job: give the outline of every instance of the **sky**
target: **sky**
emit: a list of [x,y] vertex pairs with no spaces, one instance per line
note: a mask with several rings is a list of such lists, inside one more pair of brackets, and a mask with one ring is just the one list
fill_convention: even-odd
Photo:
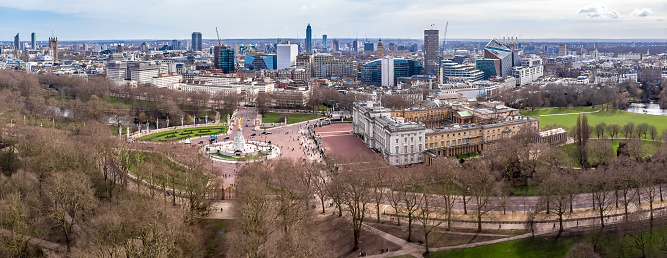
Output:
[[200,31],[205,39],[216,39],[216,25],[222,39],[247,38],[305,38],[305,26],[311,23],[314,38],[321,38],[321,34],[327,34],[329,38],[423,38],[423,30],[432,28],[441,30],[441,38],[448,21],[447,38],[486,39],[490,38],[517,37],[524,40],[550,38],[602,39],[667,39],[667,0],[620,0],[598,1],[576,0],[348,0],[323,1],[303,0],[249,0],[241,1],[219,0],[105,0],[0,0],[0,41],[10,41],[19,32],[22,42],[30,39],[30,33],[35,32],[38,40],[46,40],[52,33],[62,41],[79,40],[188,39],[193,31]]

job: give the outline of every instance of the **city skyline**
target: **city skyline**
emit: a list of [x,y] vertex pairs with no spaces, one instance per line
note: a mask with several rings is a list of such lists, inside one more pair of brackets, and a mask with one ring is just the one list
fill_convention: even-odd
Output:
[[[306,1],[281,2],[263,1],[252,6],[253,13],[262,13],[261,19],[244,19],[250,13],[241,11],[227,14],[223,20],[217,13],[220,9],[244,10],[245,2],[212,2],[204,1],[184,6],[166,3],[155,5],[149,1],[138,3],[123,0],[99,9],[100,2],[94,1],[82,3],[74,1],[51,2],[41,0],[0,2],[0,40],[9,41],[17,33],[28,35],[33,32],[42,37],[56,35],[64,41],[72,40],[149,39],[188,39],[193,31],[201,31],[204,39],[215,39],[215,26],[219,28],[221,38],[305,38],[305,27],[309,22],[313,27],[312,39],[319,38],[325,33],[330,38],[406,38],[417,39],[423,36],[423,29],[437,29],[444,33],[445,22],[449,22],[447,38],[486,38],[514,36],[525,40],[551,38],[607,39],[667,39],[667,4],[661,1],[649,0],[628,2],[622,1],[607,1],[603,4],[590,1],[484,1],[472,3],[458,2],[442,3],[424,0],[411,2],[370,0],[358,1],[343,1],[312,4]],[[235,24],[225,21],[242,21]]]

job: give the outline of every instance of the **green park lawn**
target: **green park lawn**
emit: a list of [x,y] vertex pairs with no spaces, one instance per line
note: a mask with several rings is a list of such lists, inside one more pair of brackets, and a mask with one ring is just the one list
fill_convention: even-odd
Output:
[[130,165],[129,170],[142,179],[150,183],[151,182],[156,185],[165,186],[165,188],[171,188],[172,184],[177,189],[186,189],[185,186],[188,177],[192,178],[194,176],[201,178],[207,177],[206,175],[197,170],[190,170],[182,166],[171,161],[168,157],[161,153],[134,151],[130,151]]
[[[598,230],[593,230],[584,234],[579,234],[572,236],[562,236],[558,238],[554,236],[541,236],[531,237],[493,244],[469,248],[452,250],[448,251],[432,253],[424,257],[430,258],[467,257],[473,258],[496,257],[563,257],[575,243],[582,243],[591,244],[593,237],[590,233]],[[637,243],[633,237],[644,239],[638,243],[645,243],[646,257],[665,257],[667,253],[664,248],[664,240],[667,236],[667,225],[662,222],[655,222],[652,231],[645,224],[643,227],[635,224],[629,225],[628,228],[632,231],[627,234],[622,234],[618,232],[608,232],[603,234],[599,239],[599,248],[598,253],[602,257],[642,257],[640,249],[637,248]]]
[[162,142],[173,141],[177,141],[185,139],[198,137],[212,135],[216,135],[223,134],[227,132],[227,127],[223,126],[209,126],[207,127],[187,128],[183,129],[179,129],[161,132],[147,135],[143,136],[138,139],[140,141],[157,141]]
[[[643,123],[654,125],[657,129],[658,133],[660,133],[667,128],[667,116],[651,115],[634,113],[621,110],[616,110],[614,111],[603,111],[587,114],[588,119],[591,129],[596,125],[602,122],[608,124],[617,124],[621,127],[627,123],[632,122],[636,125]],[[575,126],[577,117],[578,114],[549,116],[540,116],[544,115],[562,114],[580,112],[590,112],[598,110],[600,108],[584,107],[571,108],[573,109],[563,108],[551,108],[532,111],[525,111],[521,112],[522,115],[534,117],[539,117],[540,121],[540,127],[543,128],[549,125],[554,125],[554,124],[571,128]],[[650,134],[646,136],[650,138]]]
[[[573,142],[562,146],[561,147],[566,154],[570,157],[570,165],[577,167],[582,167],[577,160],[577,155],[576,146]],[[660,147],[660,143],[658,142],[643,140],[642,142],[646,151],[646,155],[654,155]],[[614,156],[616,156],[617,150],[621,142],[627,142],[627,140],[620,140],[602,139],[598,141],[605,141],[610,143],[613,149]],[[595,138],[591,138],[590,141],[597,141],[599,140]]]
[[263,117],[262,122],[265,123],[278,123],[281,116],[285,115],[288,117],[287,120],[288,124],[298,123],[301,122],[319,118],[324,116],[317,114],[312,114],[290,113],[274,113],[270,112],[272,113],[266,113]]

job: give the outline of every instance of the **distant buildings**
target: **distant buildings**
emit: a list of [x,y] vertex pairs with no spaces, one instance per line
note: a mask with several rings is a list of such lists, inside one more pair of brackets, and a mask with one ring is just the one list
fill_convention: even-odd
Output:
[[31,47],[34,51],[35,50],[37,49],[36,40],[36,34],[33,32],[31,35]]
[[484,59],[477,59],[476,62],[476,69],[477,69],[483,72],[483,80],[488,80],[497,76],[501,76],[501,70],[500,72],[501,67],[499,59],[490,59],[486,58]]
[[285,44],[277,44],[276,48],[277,58],[277,65],[276,69],[286,69],[296,65],[296,58],[298,54],[298,44],[291,44],[288,42]]
[[337,58],[329,54],[317,54],[313,56],[312,63],[312,77],[319,78],[341,77],[348,78],[356,78],[355,61],[348,59],[343,59]]
[[368,41],[364,43],[364,47],[363,50],[366,51],[375,51],[375,48],[374,43]]
[[384,48],[381,40],[380,38],[377,45],[377,54],[378,58],[382,58],[383,56],[383,52]]
[[523,86],[537,80],[538,78],[543,76],[544,68],[542,64],[542,59],[534,54],[530,56],[522,59],[521,66],[513,68],[513,75],[516,79],[516,86]]
[[244,67],[251,70],[253,70],[276,69],[277,65],[277,58],[275,54],[267,54],[253,53],[245,56]]
[[192,35],[192,39],[191,50],[194,51],[202,51],[202,36],[201,32],[193,32]]
[[324,53],[328,53],[328,51],[327,36],[328,35],[324,34],[322,36],[322,48]]
[[49,37],[49,47],[53,57],[53,62],[56,63],[58,62],[58,41],[57,37]]
[[567,50],[567,45],[565,44],[560,44],[558,48],[558,56],[564,56],[568,55]]
[[484,73],[471,65],[463,64],[459,64],[450,60],[443,60],[441,64],[441,69],[442,73],[441,77],[444,82],[474,82],[484,79]]
[[[367,84],[379,86],[394,86],[399,77],[410,77],[414,75],[418,75],[423,73],[423,65],[417,61],[411,60],[388,57],[382,57],[384,58],[371,61],[361,66],[361,82]],[[393,76],[384,72],[389,71],[393,73]]]
[[425,74],[438,77],[439,71],[438,66],[440,62],[439,47],[439,30],[424,30],[424,60]]
[[310,24],[308,24],[306,30],[305,48],[307,53],[313,53],[312,50],[312,29]]
[[[495,59],[499,60],[500,67],[496,68],[501,72],[497,76],[503,77],[512,76],[512,67],[520,65],[521,61],[517,51],[502,43],[495,39],[492,39],[486,46],[484,49],[484,58],[491,59]],[[489,68],[484,70],[490,70]]]

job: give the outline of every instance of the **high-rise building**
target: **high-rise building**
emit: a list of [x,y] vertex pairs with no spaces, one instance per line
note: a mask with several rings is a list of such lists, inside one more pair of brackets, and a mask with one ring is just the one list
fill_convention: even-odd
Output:
[[566,56],[567,54],[567,45],[565,44],[560,44],[558,48],[558,56]]
[[517,52],[511,49],[506,45],[502,43],[495,39],[492,39],[486,46],[484,50],[484,58],[491,59],[496,59],[500,60],[500,74],[496,75],[503,77],[512,76],[512,67],[519,66],[521,62]]
[[227,73],[226,74],[235,72],[235,68],[234,49],[225,46],[221,47],[216,45],[215,49],[217,53],[216,66],[216,68],[221,69],[223,73]]
[[173,50],[180,50],[180,42],[178,40],[174,39],[173,41],[172,39],[171,48]]
[[358,41],[356,38],[353,42],[352,49],[354,52],[358,52]]
[[32,50],[37,49],[36,42],[36,34],[33,32],[31,35],[31,48],[34,49]]
[[276,50],[277,56],[277,65],[276,69],[286,69],[292,66],[296,65],[297,56],[298,52],[298,46],[295,44],[290,44],[289,42],[286,44],[277,44]]
[[192,41],[191,50],[194,51],[202,51],[202,36],[201,32],[193,32],[192,35]]
[[53,54],[53,62],[56,63],[58,62],[58,41],[56,37],[50,37],[49,40],[49,47],[51,50]]
[[375,47],[374,43],[373,43],[369,41],[368,41],[364,43],[364,47],[363,50],[366,51],[375,51]]
[[497,76],[500,76],[501,72],[500,70],[501,68],[499,59],[477,59],[476,62],[476,68],[484,73],[483,78],[484,80],[488,80]]
[[323,35],[322,36],[323,52],[328,52],[327,35],[325,34]]
[[305,44],[306,52],[308,53],[312,53],[312,31],[311,26],[309,23],[306,29],[306,35]]
[[388,56],[389,57],[381,58],[381,86],[394,86],[395,84],[394,71],[394,63],[393,58]]
[[384,50],[383,45],[381,39],[379,39],[377,46],[377,54],[378,58],[382,58],[383,56],[383,48]]
[[[398,78],[403,77],[409,77],[415,75],[419,75],[423,73],[423,67],[421,63],[417,61],[405,59],[385,57],[384,58],[371,61],[361,66],[361,82],[370,85],[382,86],[386,82],[390,85],[394,85]],[[392,60],[393,64],[392,66],[393,76],[383,75],[384,69],[389,69],[390,65],[387,60]]]
[[334,52],[336,52],[340,51],[339,40],[337,39],[333,39],[332,48]]
[[438,66],[440,61],[439,48],[439,30],[424,30],[424,47],[425,69],[425,74],[427,75],[438,76]]
[[19,33],[17,33],[14,39],[14,47],[16,50],[20,50],[20,38]]

